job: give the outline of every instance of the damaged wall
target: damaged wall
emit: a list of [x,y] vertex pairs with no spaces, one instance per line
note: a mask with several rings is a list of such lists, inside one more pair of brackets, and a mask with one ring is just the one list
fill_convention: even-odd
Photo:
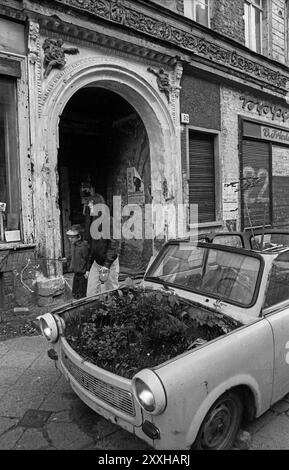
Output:
[[[112,157],[108,171],[109,178],[108,181],[108,191],[110,204],[112,204],[112,195],[121,195],[123,207],[128,203],[127,188],[127,168],[135,167],[141,178],[144,184],[145,196],[145,203],[148,204],[152,201],[150,196],[151,188],[151,173],[149,143],[147,134],[143,123],[137,114],[133,114],[127,118],[114,123],[114,149],[112,149],[113,159]],[[144,240],[144,236],[142,240],[123,240],[120,261],[122,266],[137,270],[146,265],[152,254],[152,240]],[[143,212],[143,231],[144,229],[144,210]]]

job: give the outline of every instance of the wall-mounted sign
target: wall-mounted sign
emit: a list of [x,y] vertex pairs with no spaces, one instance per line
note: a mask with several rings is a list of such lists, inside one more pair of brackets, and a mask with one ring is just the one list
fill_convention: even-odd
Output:
[[189,124],[190,122],[190,116],[191,115],[182,113],[181,116],[181,124]]
[[285,147],[281,146],[273,145],[272,148],[272,174],[273,178],[275,176],[284,178],[285,177],[289,177],[289,149]]
[[129,167],[131,168],[127,168],[127,188],[128,200],[128,204],[144,204],[145,200],[144,185],[142,180],[135,167]]
[[289,132],[278,129],[262,126],[261,127],[261,138],[267,140],[273,141],[281,143],[289,144]]
[[261,125],[257,123],[249,121],[243,120],[243,137],[251,137],[262,140],[274,142],[277,142],[281,144],[289,145],[289,130],[278,128],[273,127],[266,125]]
[[257,112],[260,116],[264,115],[268,117],[273,121],[277,118],[285,122],[289,119],[289,110],[279,106],[266,102],[259,101],[251,98],[252,97],[247,97],[241,96],[240,99],[243,103],[242,108],[247,111],[253,112]]
[[6,242],[12,242],[19,241],[21,240],[20,231],[18,230],[12,230],[10,231],[5,231],[5,238]]

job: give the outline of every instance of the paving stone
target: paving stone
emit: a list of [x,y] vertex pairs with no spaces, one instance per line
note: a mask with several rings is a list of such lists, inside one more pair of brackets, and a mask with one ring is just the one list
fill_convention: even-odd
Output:
[[93,434],[95,440],[99,440],[104,438],[109,435],[119,431],[119,426],[116,425],[102,417],[98,415],[92,411],[98,418],[98,422],[93,426],[92,425],[91,431]]
[[19,367],[27,368],[36,360],[40,353],[38,352],[30,352],[19,350],[18,351],[14,351],[7,354],[1,358],[1,366],[4,367],[14,367],[21,368]]
[[0,358],[7,354],[8,353],[10,349],[6,343],[4,342],[0,342]]
[[5,432],[10,428],[18,424],[18,419],[15,418],[1,417],[0,418],[0,437],[2,436],[4,432]]
[[77,395],[73,391],[70,385],[65,379],[61,373],[59,371],[59,375],[60,375],[59,379],[55,385],[54,388],[54,392],[57,393],[70,393],[74,395]]
[[240,450],[249,450],[252,439],[252,437],[250,433],[246,431],[241,430],[238,434],[236,440],[233,446]]
[[289,402],[288,402],[284,400],[280,401],[271,407],[272,408],[270,409],[279,414],[288,412],[289,410]]
[[53,392],[48,395],[41,405],[40,409],[43,410],[53,411],[53,412],[69,410],[71,407],[71,400],[63,395],[56,394]]
[[252,434],[252,435],[257,432],[261,429],[268,424],[270,424],[272,420],[276,419],[276,415],[271,409],[264,414],[250,423],[246,426],[246,430]]
[[84,448],[86,446],[90,446],[93,444],[93,440],[86,433],[82,432],[76,424],[70,423],[56,423],[50,422],[46,427],[49,437],[53,445],[59,450],[76,450]]
[[11,385],[5,384],[7,385],[1,385],[0,388],[0,400],[2,399],[4,400],[5,398],[4,397],[6,393],[9,393],[10,388],[11,390]]
[[38,353],[43,352],[47,349],[48,343],[42,336],[25,336],[11,339],[3,342],[3,344],[7,347],[12,351],[18,351]]
[[49,446],[50,444],[43,435],[42,430],[38,429],[26,429],[22,436],[15,447],[15,450],[38,450]]
[[289,417],[282,415],[280,415],[273,419],[269,422],[260,430],[253,435],[252,443],[250,448],[253,450],[287,450],[289,447]]
[[45,397],[52,391],[54,382],[59,379],[51,374],[44,374],[40,375],[33,371],[27,370],[18,380],[10,391],[4,395],[5,399],[0,400],[0,416],[21,417],[27,409],[35,409],[39,408]]
[[0,437],[0,450],[9,450],[14,449],[15,445],[22,435],[24,431],[22,428],[16,428],[10,431],[9,431]]
[[53,361],[47,356],[47,352],[45,351],[38,356],[35,361],[31,364],[30,369],[33,370],[45,371],[52,370],[56,371],[60,378],[61,374],[57,369],[56,369],[54,361]]
[[15,384],[15,383],[24,372],[23,368],[11,367],[4,367],[2,363],[1,362],[0,373],[0,384],[3,385],[11,385]]
[[284,397],[283,401],[284,400],[288,402],[289,402],[289,394],[288,394]]
[[70,412],[70,408],[69,410],[57,412],[53,412],[49,419],[49,422],[54,422],[58,423],[63,422],[71,422]]

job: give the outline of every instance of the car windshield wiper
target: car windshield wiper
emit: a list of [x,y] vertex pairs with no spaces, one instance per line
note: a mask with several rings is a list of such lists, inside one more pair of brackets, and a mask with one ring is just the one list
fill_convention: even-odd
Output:
[[171,290],[172,289],[172,285],[166,281],[162,279],[157,277],[152,276],[150,277],[145,277],[145,281],[151,281],[159,283],[167,290]]

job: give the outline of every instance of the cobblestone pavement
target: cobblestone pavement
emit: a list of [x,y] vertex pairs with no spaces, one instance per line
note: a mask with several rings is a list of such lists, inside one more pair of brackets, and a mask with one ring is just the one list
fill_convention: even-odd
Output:
[[[55,449],[67,450],[78,449],[127,450],[149,450],[147,444],[96,414],[80,401],[60,374],[55,368],[53,363],[47,356],[47,344],[41,336],[14,338],[0,343],[0,449],[26,450]],[[261,417],[254,421],[247,429],[252,435],[250,449],[289,449],[289,395]],[[28,410],[45,411],[44,416],[45,422],[26,420]]]

